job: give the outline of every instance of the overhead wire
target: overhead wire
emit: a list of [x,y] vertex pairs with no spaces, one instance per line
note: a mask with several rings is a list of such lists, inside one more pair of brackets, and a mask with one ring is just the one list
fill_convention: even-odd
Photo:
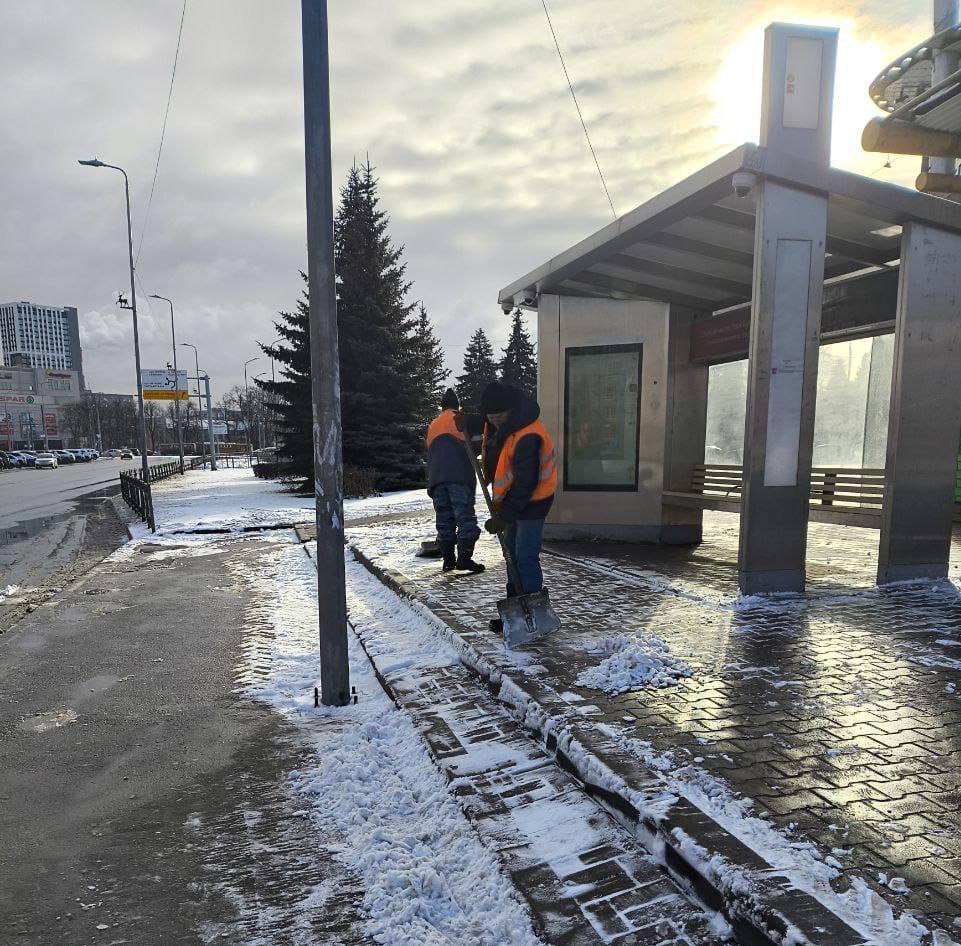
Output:
[[587,125],[580,107],[574,87],[555,31],[552,23],[546,0],[541,0],[541,2],[560,62],[588,145],[614,218],[617,219],[617,213],[605,178],[589,133]]
[[139,261],[157,181],[170,109],[181,43],[187,4],[187,0],[183,0],[182,10],[178,30],[175,53],[172,66],[168,92],[151,186],[145,211],[135,262]]

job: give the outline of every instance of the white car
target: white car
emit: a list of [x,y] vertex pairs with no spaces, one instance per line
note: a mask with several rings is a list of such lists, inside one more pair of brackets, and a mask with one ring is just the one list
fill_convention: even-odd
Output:
[[51,453],[44,453],[42,452],[37,455],[35,466],[36,469],[47,468],[55,469],[59,467],[59,462],[56,456]]

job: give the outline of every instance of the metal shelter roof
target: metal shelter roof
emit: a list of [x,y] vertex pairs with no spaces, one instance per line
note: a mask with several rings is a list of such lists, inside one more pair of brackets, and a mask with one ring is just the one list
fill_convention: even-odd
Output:
[[868,268],[894,265],[900,256],[900,225],[913,220],[961,233],[961,204],[796,158],[747,143],[656,196],[502,289],[498,297],[500,304],[532,302],[538,293],[629,299],[652,299],[712,312],[751,300],[752,290],[755,213],[754,197],[739,198],[733,191],[731,176],[739,170],[828,196],[825,279]]

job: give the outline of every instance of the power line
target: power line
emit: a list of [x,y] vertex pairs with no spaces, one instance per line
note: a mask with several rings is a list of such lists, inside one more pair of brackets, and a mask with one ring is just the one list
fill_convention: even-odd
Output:
[[565,60],[554,29],[547,6],[546,0],[541,1],[547,21],[572,97],[576,110],[605,193],[615,219],[617,215],[608,187],[589,134],[588,129],[576,96],[575,90],[568,71]]
[[178,31],[175,53],[171,74],[166,105],[163,118],[162,127],[153,176],[135,261],[139,261],[153,197],[156,186],[170,108],[171,104],[175,78],[181,43],[182,34],[187,4],[187,0],[184,0]]

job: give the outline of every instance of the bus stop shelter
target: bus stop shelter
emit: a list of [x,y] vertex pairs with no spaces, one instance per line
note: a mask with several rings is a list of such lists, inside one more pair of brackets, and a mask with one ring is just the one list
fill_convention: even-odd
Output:
[[[561,476],[548,534],[676,543],[699,542],[702,510],[670,497],[689,488],[693,471],[704,458],[708,359],[699,348],[730,345],[730,313],[747,309],[748,383],[740,506],[739,583],[743,593],[803,590],[816,388],[824,293],[853,300],[842,316],[854,327],[888,320],[895,344],[879,547],[878,582],[943,577],[947,572],[961,416],[961,205],[833,168],[828,163],[830,96],[833,83],[834,32],[776,25],[768,28],[761,146],[741,146],[503,288],[498,299],[504,309],[517,305],[537,310],[541,415],[557,441]],[[796,114],[790,82],[800,70],[792,41],[820,43],[807,116]],[[879,286],[879,293],[862,292],[865,283]]]

